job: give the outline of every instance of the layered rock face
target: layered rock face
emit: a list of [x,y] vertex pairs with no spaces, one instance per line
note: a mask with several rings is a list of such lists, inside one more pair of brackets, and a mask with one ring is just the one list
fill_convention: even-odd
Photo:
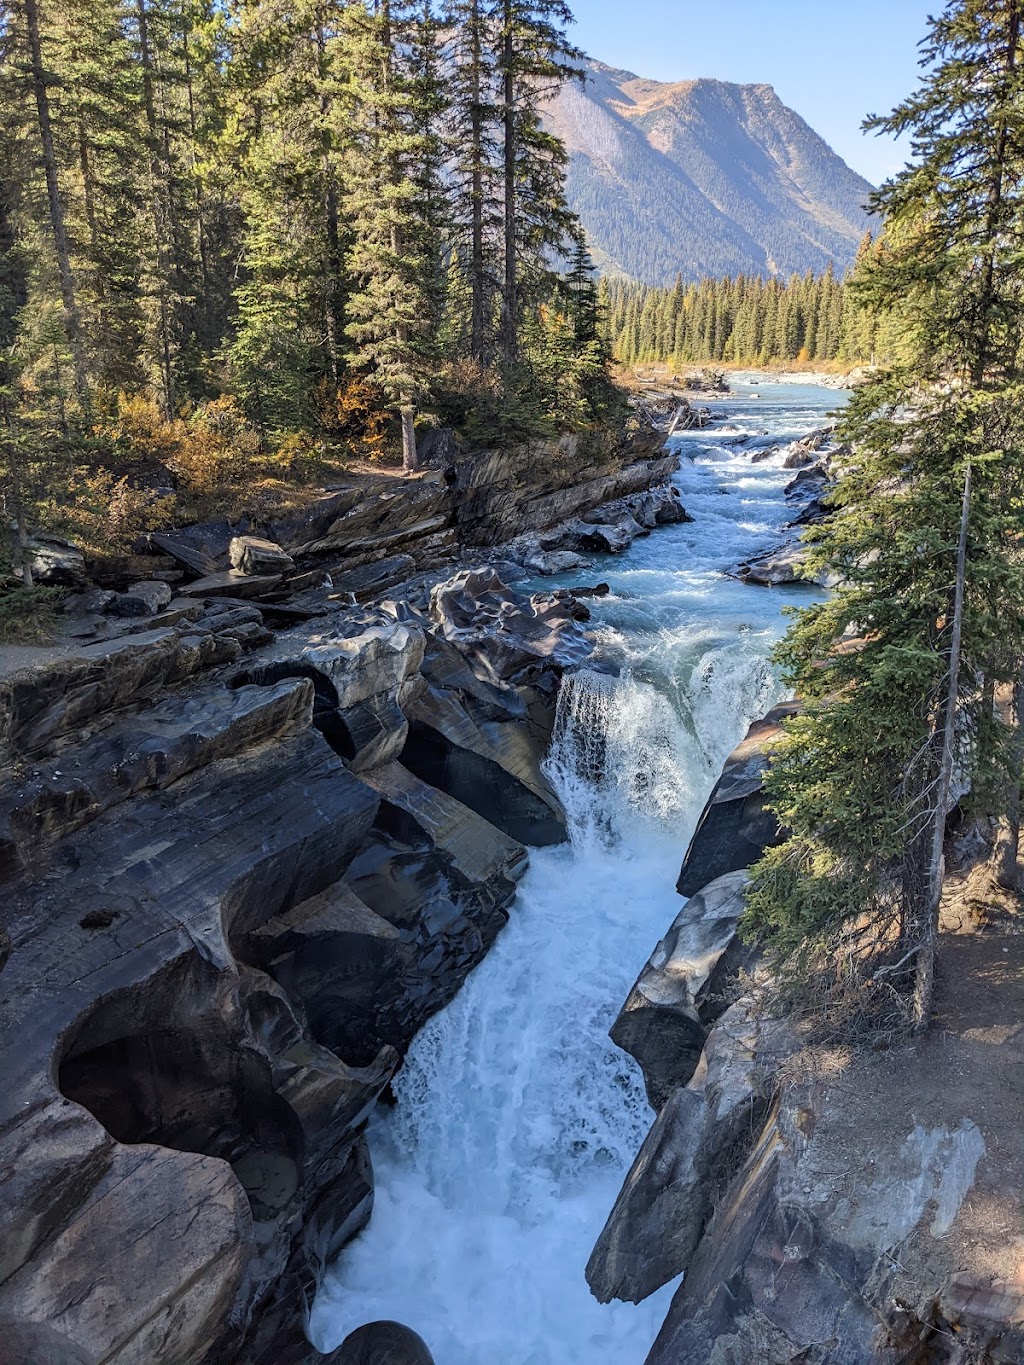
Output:
[[[39,670],[0,678],[0,849],[8,942],[2,960],[0,1162],[6,1173],[0,1224],[0,1340],[17,1361],[174,1361],[289,1365],[320,1358],[303,1336],[304,1314],[325,1264],[370,1216],[373,1179],[362,1125],[419,1026],[449,1000],[503,925],[527,860],[526,843],[563,839],[565,818],[541,768],[560,673],[590,649],[576,619],[584,610],[565,594],[526,598],[485,570],[439,585],[426,611],[400,603],[344,608],[275,639],[262,620],[231,621],[216,603],[167,626],[65,651]],[[404,1329],[382,1323],[337,1350],[336,1360],[430,1360],[425,1346]]]
[[[614,448],[589,449],[578,435],[496,451],[462,451],[453,441],[433,441],[427,468],[412,480],[362,475],[320,496],[303,509],[258,524],[214,522],[151,535],[149,548],[197,579],[183,589],[189,596],[285,600],[309,589],[306,610],[323,604],[316,591],[329,573],[333,591],[365,600],[425,569],[433,569],[467,550],[487,550],[522,537],[558,531],[564,539],[574,518],[582,528],[569,538],[596,550],[616,552],[629,544],[628,521],[638,517],[632,535],[684,516],[667,484],[678,459],[662,450],[664,435],[653,430],[624,435]],[[614,519],[621,527],[614,537],[602,528]]]

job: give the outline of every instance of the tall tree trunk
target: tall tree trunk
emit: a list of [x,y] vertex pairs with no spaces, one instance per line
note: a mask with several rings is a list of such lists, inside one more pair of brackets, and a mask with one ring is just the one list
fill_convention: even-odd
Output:
[[488,361],[486,267],[484,253],[484,158],[482,65],[483,49],[479,0],[474,0],[470,24],[471,97],[470,112],[471,202],[471,254],[470,265],[471,323],[470,349],[473,359],[482,365]]
[[165,412],[168,419],[173,419],[175,407],[175,383],[170,311],[167,286],[171,265],[166,243],[167,224],[161,187],[162,176],[159,161],[159,130],[155,104],[152,54],[149,38],[146,0],[137,0],[136,9],[138,24],[144,105],[148,132],[151,187],[151,204],[157,260],[160,363]]
[[82,341],[74,275],[72,270],[69,245],[59,187],[45,71],[42,59],[38,0],[24,0],[32,70],[32,79],[46,184],[50,222],[57,261],[66,331],[72,355],[76,395],[83,410],[88,410],[89,404],[87,369]]
[[330,373],[336,385],[339,377],[338,338],[341,330],[340,307],[341,277],[341,259],[338,194],[332,166],[329,127],[330,99],[326,91],[327,71],[327,50],[324,19],[321,11],[317,13],[316,38],[318,58],[318,76],[321,86],[320,100],[321,130],[321,156],[324,191],[324,212],[327,249],[325,267],[324,311]]
[[915,1027],[921,1029],[926,1027],[930,1016],[934,979],[934,958],[937,944],[944,864],[943,851],[956,741],[964,596],[965,592],[967,542],[972,490],[972,466],[968,464],[964,480],[951,631],[948,684],[944,707],[941,751],[930,846],[923,934],[917,957],[914,997]]
[[416,472],[419,467],[415,431],[415,408],[411,401],[402,402],[399,410],[401,422],[402,440],[403,468],[405,472],[410,473]]
[[513,364],[518,356],[518,321],[519,315],[517,261],[517,229],[516,168],[517,154],[515,109],[514,32],[511,0],[503,0],[502,66],[503,140],[504,268],[502,311],[502,351],[507,364]]

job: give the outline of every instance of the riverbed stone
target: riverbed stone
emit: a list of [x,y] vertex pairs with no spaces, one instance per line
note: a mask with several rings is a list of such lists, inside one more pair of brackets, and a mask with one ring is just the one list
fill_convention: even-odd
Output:
[[761,720],[752,724],[743,740],[731,753],[701,815],[683,861],[676,889],[681,895],[692,896],[711,881],[726,873],[749,866],[759,858],[764,850],[778,842],[781,836],[777,819],[763,804],[763,779],[771,743],[781,735],[783,721],[799,709],[798,703],[786,702],[775,707]]
[[383,1320],[365,1324],[347,1336],[341,1345],[330,1357],[331,1365],[434,1365],[434,1359],[422,1338],[409,1328],[396,1322]]
[[[717,970],[734,941],[738,923],[745,907],[746,872],[740,869],[721,876],[690,898],[648,960],[609,1032],[613,1041],[637,1060],[644,1073],[648,1097],[653,1108],[660,1109],[673,1091],[689,1082],[701,1057],[708,1022],[715,1009],[714,995],[724,982],[724,970]],[[728,965],[734,969],[733,954]]]

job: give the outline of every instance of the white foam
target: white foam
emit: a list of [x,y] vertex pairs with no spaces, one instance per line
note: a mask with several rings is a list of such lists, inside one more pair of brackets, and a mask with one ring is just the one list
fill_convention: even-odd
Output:
[[[324,1351],[366,1320],[395,1317],[423,1334],[439,1365],[641,1365],[667,1309],[670,1285],[640,1305],[599,1305],[589,1294],[582,1271],[651,1118],[638,1068],[606,1035],[639,968],[679,908],[673,888],[686,843],[723,760],[749,723],[780,695],[766,657],[782,628],[778,613],[784,594],[725,580],[720,569],[762,544],[789,515],[781,491],[789,477],[735,449],[687,464],[679,477],[686,505],[714,508],[716,515],[660,532],[599,567],[614,595],[593,602],[595,633],[624,670],[619,679],[585,672],[563,687],[548,769],[570,816],[572,845],[534,851],[507,927],[453,1002],[418,1034],[396,1083],[397,1107],[376,1117],[370,1130],[378,1193],[372,1222],[330,1270],[313,1309],[310,1333]],[[711,492],[724,478],[760,490],[765,520],[749,523],[737,491]],[[810,430],[836,398],[828,393],[802,425]],[[789,431],[797,420],[780,406],[775,424]],[[756,417],[761,430],[769,407],[763,400]]]

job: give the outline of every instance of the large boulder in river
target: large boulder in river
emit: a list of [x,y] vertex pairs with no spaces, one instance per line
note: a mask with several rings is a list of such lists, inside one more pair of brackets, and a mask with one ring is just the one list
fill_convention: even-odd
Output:
[[798,537],[779,544],[737,565],[733,572],[735,576],[745,583],[769,587],[821,583],[819,575],[810,575],[806,572],[807,548]]
[[392,1321],[376,1321],[362,1326],[347,1336],[341,1345],[330,1357],[331,1365],[434,1365],[434,1359],[422,1338],[408,1327]]
[[782,721],[799,709],[798,703],[788,702],[779,705],[750,727],[744,739],[730,755],[701,815],[683,862],[676,888],[681,895],[692,896],[709,882],[725,873],[750,866],[764,850],[779,841],[780,833],[776,816],[765,808],[763,797],[763,775],[767,762],[766,746],[782,733]]
[[659,1110],[674,1089],[686,1084],[696,1068],[703,1047],[710,1006],[725,977],[735,968],[736,953],[729,954],[743,910],[747,873],[736,870],[715,880],[689,900],[655,949],[633,987],[609,1034],[614,1042],[637,1060],[643,1070],[650,1104]]

